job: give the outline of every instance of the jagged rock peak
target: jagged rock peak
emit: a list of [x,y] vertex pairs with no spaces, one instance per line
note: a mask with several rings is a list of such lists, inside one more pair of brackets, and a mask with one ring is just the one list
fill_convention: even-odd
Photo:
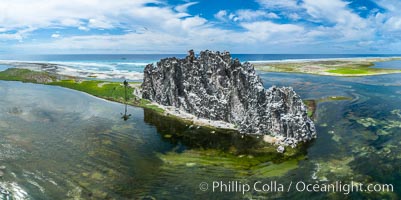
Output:
[[144,98],[165,106],[173,106],[180,110],[190,113],[200,118],[225,121],[236,125],[241,133],[270,135],[282,138],[286,145],[294,145],[300,141],[307,141],[316,137],[315,125],[308,116],[306,107],[299,96],[289,87],[273,87],[265,89],[260,78],[256,73],[252,64],[247,62],[242,63],[237,59],[232,59],[229,52],[201,51],[197,58],[191,49],[185,59],[171,58],[160,59],[156,66],[150,64],[145,67],[142,88]]

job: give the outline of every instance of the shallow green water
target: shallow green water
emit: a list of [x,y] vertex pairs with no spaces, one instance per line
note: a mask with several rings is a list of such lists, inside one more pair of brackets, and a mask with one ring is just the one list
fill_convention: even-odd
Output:
[[[124,105],[108,102],[82,93],[62,88],[13,82],[0,82],[0,164],[6,167],[0,186],[12,192],[15,199],[73,199],[78,197],[85,199],[128,199],[150,197],[162,199],[199,199],[256,198],[282,198],[315,199],[372,198],[397,199],[401,193],[401,146],[401,116],[397,110],[401,108],[401,75],[390,75],[353,78],[330,77],[279,73],[261,73],[266,88],[272,85],[292,86],[305,99],[323,98],[329,96],[344,96],[353,97],[352,101],[332,101],[319,104],[315,121],[317,126],[318,137],[308,148],[306,158],[294,163],[276,164],[267,162],[265,168],[251,169],[237,168],[232,159],[214,151],[209,151],[210,148],[237,152],[239,162],[250,162],[253,158],[252,153],[247,152],[248,146],[258,144],[252,139],[244,139],[238,134],[210,134],[210,130],[177,124],[157,116],[140,108],[128,107],[128,113],[133,114],[127,122],[121,119]],[[366,184],[373,183],[393,184],[395,193],[377,193],[356,192],[346,195],[339,193],[316,193],[291,191],[262,193],[253,191],[243,194],[239,192],[211,192],[212,181],[239,181],[252,184],[257,181],[267,182],[274,181],[286,185],[293,181],[328,183],[339,181],[348,182],[352,180]],[[285,169],[283,173],[273,170],[279,177],[267,172],[271,166]],[[198,188],[201,182],[209,183],[209,191],[203,192]]]

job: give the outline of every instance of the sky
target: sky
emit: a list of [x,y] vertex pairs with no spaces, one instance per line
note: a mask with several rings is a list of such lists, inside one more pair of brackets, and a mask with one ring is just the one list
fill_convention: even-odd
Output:
[[401,0],[233,0],[113,0],[0,0],[0,54],[92,54],[103,53],[107,54],[130,53],[134,54],[151,53],[185,53],[190,49],[197,51],[208,49],[238,53],[339,54],[401,54]]

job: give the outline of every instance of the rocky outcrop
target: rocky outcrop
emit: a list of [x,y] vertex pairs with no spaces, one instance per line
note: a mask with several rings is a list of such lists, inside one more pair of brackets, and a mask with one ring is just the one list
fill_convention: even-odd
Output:
[[300,141],[308,141],[316,137],[315,125],[308,116],[306,107],[299,96],[289,87],[273,87],[265,89],[260,78],[256,73],[252,64],[246,62],[242,64],[238,59],[232,59],[230,53],[224,52],[202,51],[197,58],[191,50],[185,59],[169,58],[160,60],[155,67],[152,63],[147,65],[144,71],[144,78],[142,86],[142,97],[165,106],[173,106],[180,110],[190,113],[200,118],[225,121],[234,124],[241,133],[271,135],[281,139],[287,145],[295,145]]

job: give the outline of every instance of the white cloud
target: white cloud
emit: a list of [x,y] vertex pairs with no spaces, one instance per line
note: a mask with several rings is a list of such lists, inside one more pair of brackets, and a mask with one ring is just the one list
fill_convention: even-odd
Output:
[[188,31],[192,31],[198,27],[199,27],[206,24],[207,20],[198,16],[194,16],[196,17],[185,18],[185,19],[181,21],[182,25],[181,25],[183,29]]
[[238,21],[238,19],[234,13],[230,13],[228,16],[229,19],[233,21]]
[[176,6],[174,9],[178,12],[182,13],[186,13],[188,10],[188,9],[190,6],[198,4],[198,2],[190,2],[188,3]]
[[344,2],[341,0],[320,1],[312,0],[304,0],[302,7],[305,8],[308,14],[317,20],[327,20],[331,22],[339,22],[343,23],[348,16],[355,15],[352,12],[346,9],[348,3]]
[[296,21],[302,18],[296,13],[290,13],[286,16],[290,19]]
[[272,19],[279,19],[280,18],[276,13],[272,12],[268,13],[267,13],[266,17]]
[[[26,28],[15,31],[15,33],[1,33],[0,31],[0,40],[16,40],[20,42],[23,42],[24,38],[28,36],[30,33],[31,32],[35,30],[35,28],[29,27],[27,28]],[[9,29],[4,29],[3,28],[4,32],[9,31],[11,30]]]
[[266,12],[262,10],[241,9],[229,14],[226,10],[221,10],[213,16],[217,19],[221,21],[231,21],[235,22],[248,21],[257,21],[261,19],[278,19],[280,18],[276,13],[272,12]]
[[[152,12],[148,12],[145,21],[143,16],[137,17],[138,13],[141,14],[145,3],[160,3],[156,0],[120,0],[116,1],[102,0],[72,0],[68,1],[60,0],[37,0],[33,1],[27,0],[18,0],[14,1],[0,0],[0,27],[14,30],[21,29],[28,27],[32,27],[36,29],[56,27],[88,27],[108,29],[122,26],[128,22],[133,21],[138,18],[144,23],[151,21],[153,16],[155,20],[160,20],[160,13],[167,14],[164,18],[174,17],[174,12],[170,8],[154,7]],[[153,8],[148,8],[147,11]]]
[[255,0],[265,8],[271,9],[276,8],[281,8],[294,9],[298,8],[297,1],[298,0]]
[[1,34],[0,35],[0,40],[17,40],[21,41],[22,39],[21,35],[17,33],[13,34],[3,33]]
[[375,20],[377,26],[380,33],[389,37],[396,35],[401,35],[401,15],[400,11],[401,7],[401,2],[396,0],[376,0],[376,3],[381,7],[386,9],[386,11],[382,12],[377,11],[372,18]]
[[267,41],[270,43],[291,42],[303,37],[299,37],[306,31],[302,26],[291,24],[278,24],[268,21],[257,21],[259,22],[243,23],[242,22],[241,26],[248,30],[247,36],[252,38],[256,41]]
[[0,28],[0,33],[5,32],[7,32],[9,30],[5,28]]
[[89,31],[90,29],[90,28],[83,26],[79,26],[78,29],[84,31]]
[[[311,17],[318,22],[324,22],[324,24],[328,24],[325,28],[321,28],[322,31],[327,31],[326,34],[327,36],[336,36],[331,40],[337,40],[338,42],[347,41],[359,40],[374,37],[375,31],[373,26],[372,28],[370,21],[361,17],[348,8],[349,3],[341,0],[322,1],[308,0],[304,0],[302,6]],[[333,35],[332,32],[336,33]]]
[[[56,0],[49,2],[45,0],[38,0],[33,2],[26,0],[17,0],[18,3],[0,0],[0,10],[10,11],[9,7],[14,7],[14,13],[1,13],[8,18],[0,18],[1,27],[8,30],[19,30],[17,34],[1,34],[0,39],[9,40],[15,39],[22,40],[29,36],[29,32],[37,29],[68,28],[75,28],[86,32],[92,29],[107,29],[120,28],[126,30],[118,35],[61,36],[58,32],[50,36],[58,40],[41,41],[41,43],[36,43],[32,40],[28,43],[15,45],[11,48],[17,51],[22,50],[26,51],[40,49],[44,52],[70,51],[68,52],[103,51],[107,52],[114,51],[134,52],[153,51],[173,51],[177,49],[184,50],[188,48],[207,48],[221,44],[231,43],[231,36],[239,37],[235,32],[225,30],[215,27],[204,18],[200,16],[192,16],[184,12],[187,8],[196,3],[189,3],[175,8],[152,0],[141,0],[137,1],[127,0],[121,0],[112,2],[107,0],[73,0],[68,2],[60,0]],[[152,2],[160,6],[147,6],[143,4]],[[34,8],[29,10],[27,6]],[[27,26],[33,28],[25,28]]]
[[227,14],[228,14],[226,10],[221,10],[215,14],[214,17],[219,20],[224,21],[226,20]]
[[359,9],[357,10],[360,10],[365,11],[369,9],[365,6],[361,6],[357,8]]
[[157,32],[148,32],[145,34],[131,33],[127,33],[123,35],[98,35],[82,36],[62,37],[57,40],[42,42],[39,45],[35,43],[20,45],[15,45],[13,50],[18,51],[24,50],[28,52],[34,50],[46,53],[54,51],[61,52],[68,52],[83,53],[87,52],[100,53],[110,52],[151,53],[180,53],[185,52],[190,48],[197,50],[209,49],[212,47],[216,49],[223,49],[232,50],[225,44],[233,44],[237,47],[241,47],[240,44],[244,43],[245,38],[232,41],[232,37],[240,38],[241,35],[234,32],[210,28],[205,28],[199,31],[191,28],[193,31],[184,37],[180,34],[168,34]]
[[113,24],[109,21],[108,21],[105,19],[89,19],[88,26],[89,28],[106,29],[110,29],[114,28]]
[[384,8],[390,12],[392,12],[393,14],[393,12],[401,14],[399,13],[401,6],[401,2],[398,0],[374,0],[374,2],[383,8]]
[[358,42],[359,47],[360,46],[364,46],[362,47],[368,46],[374,44],[374,41],[362,41]]
[[83,22],[77,19],[62,19],[61,18],[60,23],[61,26],[74,27],[81,26],[79,25],[83,24]]
[[[206,20],[200,13],[192,14],[188,13],[188,8],[199,2],[188,2],[181,5],[172,6],[161,0],[120,0],[116,1],[102,0],[72,0],[68,1],[60,0],[38,0],[34,1],[22,0],[9,1],[5,0],[0,0],[0,41],[16,40],[22,42],[7,48],[27,51],[41,49],[41,52],[59,52],[63,51],[76,52],[130,52],[134,53],[153,52],[185,52],[188,48],[201,49],[225,49],[239,52],[260,51],[264,52],[287,48],[297,51],[296,45],[308,47],[318,47],[330,49],[330,45],[342,48],[350,44],[357,46],[371,47],[378,44],[375,37],[396,40],[394,36],[401,33],[401,15],[398,11],[401,5],[397,0],[377,0],[378,5],[387,10],[372,10],[368,17],[362,17],[349,7],[349,3],[344,0],[330,0],[325,1],[311,0],[256,0],[262,6],[257,10],[242,9],[229,11],[221,10],[214,15],[215,19]],[[41,41],[37,43],[29,38],[32,31],[46,29],[56,33],[50,36],[58,40]],[[77,35],[82,34],[86,30],[85,36],[64,36],[55,31],[69,28],[75,30]],[[120,30],[118,35],[87,35],[94,33],[96,29],[103,29],[110,34],[109,30],[116,29]],[[148,3],[152,3],[158,6],[144,6]],[[237,25],[237,29],[230,28]]]
[[54,33],[56,34],[52,34],[51,37],[52,38],[60,38],[62,36],[60,34]]
[[236,15],[239,21],[253,21],[262,18],[277,19],[281,18],[278,15],[272,12],[267,12],[260,10],[252,10],[244,9],[236,11]]

